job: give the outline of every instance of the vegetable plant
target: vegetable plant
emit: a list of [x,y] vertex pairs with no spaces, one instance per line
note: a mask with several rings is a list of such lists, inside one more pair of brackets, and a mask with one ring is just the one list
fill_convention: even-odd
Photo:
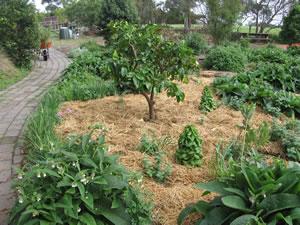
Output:
[[172,166],[164,161],[164,154],[162,153],[157,153],[154,158],[154,162],[152,162],[147,158],[145,158],[143,162],[144,172],[148,177],[152,178],[157,181],[161,183],[164,183],[169,176],[171,175],[172,171]]
[[295,119],[293,119],[284,124],[281,124],[275,121],[273,123],[271,131],[271,140],[274,141],[279,141],[281,144],[288,158],[288,159],[300,162],[300,121]]
[[205,86],[203,91],[202,94],[201,101],[199,106],[199,110],[203,111],[204,112],[210,112],[216,109],[216,104],[213,98],[212,92],[208,86]]
[[178,218],[178,224],[181,225],[190,214],[195,213],[199,213],[203,216],[194,224],[221,225],[227,225],[272,224],[276,225],[283,224],[296,225],[300,223],[300,166],[296,164],[286,166],[284,162],[279,161],[272,165],[260,165],[245,163],[240,165],[236,164],[229,175],[210,182],[197,184],[196,187],[200,189],[205,190],[204,195],[208,194],[212,192],[218,194],[211,202],[200,201],[186,207],[180,214]]
[[171,143],[171,139],[168,137],[163,137],[159,139],[155,138],[156,137],[151,137],[147,135],[143,135],[138,146],[138,150],[147,154],[151,156],[158,154],[169,144]]
[[178,163],[185,165],[195,166],[199,166],[201,165],[202,153],[202,140],[195,126],[193,125],[187,125],[184,129],[184,130],[180,136],[178,142],[178,148],[176,151],[176,159]]
[[79,137],[73,137],[60,149],[54,149],[45,155],[47,159],[33,165],[31,164],[25,165],[24,169],[19,172],[16,188],[18,192],[18,202],[12,211],[10,219],[10,224],[28,224],[29,220],[31,225],[49,224],[74,224],[89,225],[104,224],[127,225],[151,224],[149,204],[142,201],[139,196],[129,184],[129,174],[117,161],[116,156],[108,154],[107,149],[104,143],[104,136],[100,136],[97,141],[93,141],[90,134]]
[[192,53],[192,50],[186,46],[183,42],[177,43],[165,40],[159,33],[159,27],[155,25],[148,25],[142,26],[130,24],[126,22],[116,22],[109,25],[112,35],[109,42],[113,52],[112,57],[108,62],[106,72],[111,75],[118,85],[124,89],[136,93],[142,94],[147,101],[149,109],[149,120],[155,120],[156,116],[155,111],[155,95],[165,90],[170,97],[175,97],[178,102],[183,101],[185,96],[183,92],[174,80],[188,82],[187,74],[196,68],[196,60]]

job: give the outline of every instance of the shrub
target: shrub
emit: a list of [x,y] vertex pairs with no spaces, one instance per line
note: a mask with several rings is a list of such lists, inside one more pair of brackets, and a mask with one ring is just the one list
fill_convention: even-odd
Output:
[[281,144],[289,160],[300,161],[300,121],[298,120],[292,120],[284,124],[280,124],[277,122],[273,122],[272,128],[271,131],[271,140],[274,141],[279,141]]
[[280,33],[280,37],[283,42],[290,43],[300,42],[300,4],[294,4],[296,5],[292,8],[287,17],[284,18],[283,25]]
[[205,194],[212,192],[219,194],[210,202],[201,201],[186,207],[180,214],[178,218],[178,224],[181,225],[185,220],[185,218],[193,213],[201,213],[202,217],[195,223],[200,224],[229,224],[233,225],[260,224],[289,224],[300,224],[300,218],[299,212],[300,202],[299,192],[300,178],[300,169],[299,165],[294,164],[294,166],[288,167],[282,162],[278,162],[273,165],[268,166],[264,165],[246,164],[232,166],[232,171],[229,175],[207,183],[201,183],[196,186],[200,189],[206,190]]
[[193,33],[188,33],[185,38],[188,48],[189,47],[193,50],[195,54],[204,54],[208,49],[208,45],[204,38],[203,37],[200,33],[192,32]]
[[143,160],[144,173],[151,178],[161,183],[164,183],[166,179],[170,176],[172,172],[172,168],[171,165],[170,165],[165,162],[164,163],[163,154],[161,153],[155,155],[155,160],[153,163],[148,159],[147,158]]
[[242,53],[241,49],[229,46],[225,47],[219,46],[214,48],[209,51],[206,58],[204,62],[204,66],[208,69],[212,69],[216,70],[225,71],[239,72],[244,70],[245,66],[246,58],[245,58],[243,53]]
[[298,57],[299,56],[300,58],[300,46],[289,46],[287,50],[287,52],[289,55]]
[[241,40],[240,38],[240,42],[239,40],[240,45],[242,48],[246,48],[246,49],[250,47],[250,43],[248,39],[242,38]]
[[216,104],[213,98],[212,92],[208,86],[205,86],[205,87],[202,94],[201,101],[199,106],[199,110],[203,111],[204,112],[210,112],[216,109]]
[[138,150],[141,152],[143,152],[151,156],[159,154],[166,146],[166,145],[170,144],[171,141],[169,137],[163,137],[159,139],[158,139],[154,137],[150,137],[146,135],[143,135],[138,146]]
[[39,28],[38,23],[36,18],[36,14],[34,5],[29,3],[25,0],[1,0],[0,21],[0,44],[5,50],[13,60],[16,65],[20,67],[31,68],[31,62],[35,55],[35,50],[39,49]]
[[189,126],[186,126],[183,132],[180,136],[178,142],[178,148],[176,152],[176,159],[178,163],[185,165],[196,166],[200,166],[202,157],[202,140],[198,133],[196,127],[192,125],[187,125]]
[[269,47],[252,49],[248,55],[248,60],[251,62],[259,63],[259,62],[263,63],[267,62],[272,63],[284,64],[288,63],[289,59],[289,58],[285,51],[281,49],[276,47],[268,46]]
[[29,221],[33,224],[87,224],[85,225],[100,224],[151,224],[149,205],[141,201],[138,196],[128,182],[128,174],[124,168],[118,164],[116,157],[108,154],[106,146],[104,144],[104,137],[100,136],[98,141],[92,141],[91,134],[80,137],[74,137],[61,149],[53,149],[53,151],[46,154],[47,160],[33,165],[25,166],[24,170],[19,173],[19,180],[16,185],[19,195],[17,204],[11,213],[10,224],[24,224]]

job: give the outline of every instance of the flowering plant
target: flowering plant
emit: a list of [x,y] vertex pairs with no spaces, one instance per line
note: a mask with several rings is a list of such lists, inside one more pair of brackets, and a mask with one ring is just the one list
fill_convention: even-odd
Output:
[[140,224],[151,224],[149,205],[142,202],[140,195],[129,184],[129,175],[124,168],[117,161],[117,157],[108,154],[104,141],[104,136],[100,136],[98,141],[93,141],[90,134],[79,137],[72,137],[64,147],[48,154],[43,161],[38,162],[33,165],[25,165],[23,171],[19,172],[18,179],[16,183],[16,187],[18,191],[18,202],[12,212],[10,220],[10,224],[25,224],[29,221],[33,224],[80,224],[84,225],[113,224],[123,225]]

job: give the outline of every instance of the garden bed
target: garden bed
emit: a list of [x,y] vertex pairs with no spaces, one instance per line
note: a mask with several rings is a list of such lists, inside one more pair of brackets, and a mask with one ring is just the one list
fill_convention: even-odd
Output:
[[[174,99],[168,98],[165,93],[158,95],[156,99],[156,106],[158,119],[154,122],[144,122],[147,116],[148,110],[146,101],[142,95],[135,95],[131,94],[122,96],[115,96],[84,102],[77,101],[64,103],[61,107],[58,114],[61,118],[61,123],[56,127],[56,131],[60,136],[65,137],[72,133],[81,134],[87,133],[94,124],[102,124],[107,130],[106,140],[111,153],[118,153],[120,156],[120,162],[132,171],[142,171],[142,164],[145,154],[137,151],[137,147],[143,134],[152,134],[157,137],[168,136],[172,139],[172,143],[166,147],[167,161],[172,164],[173,170],[172,174],[165,184],[160,184],[151,179],[145,178],[143,181],[143,187],[152,194],[155,205],[154,214],[155,224],[174,225],[179,213],[187,204],[203,199],[201,191],[192,187],[196,183],[211,180],[215,175],[214,169],[215,155],[215,147],[221,141],[228,142],[230,139],[239,135],[240,129],[237,125],[241,125],[243,118],[241,113],[222,105],[212,112],[206,115],[200,112],[198,107],[202,91],[204,87],[212,82],[214,78],[192,78],[189,84],[181,84],[186,96],[184,103],[177,103]],[[177,164],[174,157],[177,146],[177,141],[179,136],[183,129],[188,124],[194,124],[197,128],[203,139],[203,162],[200,168],[191,168]],[[272,117],[257,109],[253,119],[253,123],[254,127],[258,127],[262,121],[272,122]],[[280,147],[276,144],[271,144],[262,151],[276,155],[280,154]],[[205,196],[206,201],[213,196]]]

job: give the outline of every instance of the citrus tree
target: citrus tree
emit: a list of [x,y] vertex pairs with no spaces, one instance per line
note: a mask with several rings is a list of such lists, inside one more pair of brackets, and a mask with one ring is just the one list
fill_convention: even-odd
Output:
[[155,120],[155,94],[166,90],[168,96],[176,98],[178,102],[183,101],[185,96],[183,92],[174,80],[188,82],[187,74],[192,70],[196,68],[196,60],[193,55],[192,50],[187,47],[184,42],[178,43],[165,40],[159,33],[160,28],[155,25],[138,26],[123,21],[110,24],[111,33],[110,44],[113,51],[113,56],[109,61],[107,69],[119,86],[134,93],[138,93],[143,95],[147,101],[149,108],[149,120]]

